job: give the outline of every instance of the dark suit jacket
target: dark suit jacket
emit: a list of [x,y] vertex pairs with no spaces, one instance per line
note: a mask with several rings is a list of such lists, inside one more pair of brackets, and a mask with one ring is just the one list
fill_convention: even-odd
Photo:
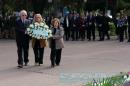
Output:
[[128,24],[130,30],[130,16],[126,17],[128,18]]
[[[68,28],[70,27],[70,23],[71,23],[69,16],[68,18],[66,17],[65,16],[63,26],[65,29]],[[68,20],[68,27],[67,26],[67,18]]]
[[88,16],[87,18],[88,26],[95,26],[95,17],[93,15],[92,17]]
[[26,34],[25,33],[26,29],[29,25],[31,23],[30,20],[26,19],[24,24],[23,22],[22,24],[22,20],[21,19],[17,19],[19,20],[16,20],[16,26],[15,30],[16,34],[16,40],[23,40],[24,39]]

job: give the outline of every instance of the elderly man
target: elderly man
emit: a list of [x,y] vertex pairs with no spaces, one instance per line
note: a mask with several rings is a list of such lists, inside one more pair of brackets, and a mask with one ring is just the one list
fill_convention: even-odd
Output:
[[24,62],[26,67],[29,61],[28,57],[29,45],[29,36],[26,34],[25,33],[27,27],[30,23],[30,22],[27,18],[27,12],[25,10],[21,10],[23,11],[20,11],[20,18],[16,20],[16,30],[15,28],[16,36],[16,41],[17,47],[18,61],[18,68],[22,68],[23,66],[23,64]]

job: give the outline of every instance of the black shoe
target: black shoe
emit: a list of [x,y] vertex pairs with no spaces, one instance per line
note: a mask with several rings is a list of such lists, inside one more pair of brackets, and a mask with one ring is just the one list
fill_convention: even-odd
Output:
[[91,39],[88,39],[88,41],[91,41]]
[[100,38],[98,41],[102,41]]
[[130,42],[130,40],[126,41],[129,42]]
[[107,40],[110,40],[110,38],[107,38]]
[[20,68],[23,68],[23,65],[19,65],[16,67]]
[[104,41],[104,39],[100,39],[99,41]]
[[25,63],[25,66],[28,66],[28,63]]
[[123,42],[123,40],[120,40],[120,42]]
[[60,66],[60,64],[56,64],[56,66]]

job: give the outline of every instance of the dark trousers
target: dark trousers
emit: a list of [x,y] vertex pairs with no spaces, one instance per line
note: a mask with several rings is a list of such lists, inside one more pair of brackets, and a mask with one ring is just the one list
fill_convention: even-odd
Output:
[[116,32],[117,38],[118,40],[119,38],[119,27],[116,27],[115,34]]
[[110,37],[110,36],[107,29],[102,32],[104,32],[104,36],[103,40],[105,37],[106,36],[109,41]]
[[79,34],[80,37],[82,41],[85,40],[85,28],[81,28],[83,29],[80,29]]
[[51,65],[55,66],[53,65],[56,65],[54,64],[59,65],[61,60],[61,55],[62,49],[51,49],[50,59],[51,61]]
[[103,29],[103,27],[98,27],[99,35],[99,40],[103,41],[104,39],[104,34],[105,36]]
[[127,30],[127,26],[123,26],[124,30],[124,34],[126,39],[128,38]]
[[43,64],[43,58],[44,52],[44,48],[42,48],[40,47],[40,43],[37,39],[35,45],[33,49],[35,57],[35,63]]
[[130,42],[130,25],[128,28],[128,42]]
[[77,27],[73,27],[72,32],[72,40],[78,40],[79,38],[79,29]]
[[0,38],[2,38],[2,31],[0,26]]
[[95,27],[93,26],[89,26],[87,29],[87,39],[90,40],[91,40],[91,36],[93,36],[93,40],[95,40]]
[[119,41],[122,42],[124,41],[124,28],[123,27],[119,27]]
[[66,26],[65,31],[65,36],[66,40],[69,40],[70,36],[70,28],[67,28]]
[[17,48],[18,58],[18,63],[19,65],[23,65],[23,60],[24,62],[24,63],[28,63],[29,61],[28,57],[29,45],[29,38],[26,36],[21,39],[17,38],[16,39]]

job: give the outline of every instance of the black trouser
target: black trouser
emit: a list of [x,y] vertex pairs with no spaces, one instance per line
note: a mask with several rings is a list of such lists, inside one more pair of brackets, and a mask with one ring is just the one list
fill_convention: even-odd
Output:
[[130,42],[130,25],[128,28],[128,33],[129,39],[128,37],[128,42]]
[[2,31],[0,26],[0,38],[2,38]]
[[34,50],[35,59],[35,63],[43,64],[43,58],[44,52],[44,48],[42,48],[41,49],[39,40],[36,40],[33,50]]
[[93,36],[93,40],[95,40],[95,27],[93,26],[89,26],[87,29],[87,39],[90,40],[91,40],[91,34]]
[[117,26],[115,32],[118,37],[119,35],[119,28]]
[[69,40],[70,36],[70,28],[67,28],[66,26],[65,30],[65,34],[66,40]]
[[124,41],[124,28],[123,27],[119,27],[119,41],[122,42]]
[[116,27],[115,34],[116,32],[117,38],[118,40],[119,38],[119,27]]
[[85,28],[81,28],[83,29],[80,29],[79,33],[81,40],[85,40]]
[[[23,61],[24,59],[24,63],[28,63],[29,61],[28,57],[29,45],[29,37],[25,35],[26,36],[21,37],[23,38],[16,37],[17,48],[18,58],[18,63],[19,65],[23,65]],[[23,55],[24,55],[24,56],[23,57]]]
[[53,65],[56,65],[54,64],[59,65],[61,60],[61,55],[62,49],[51,49],[50,59],[51,61],[51,65],[55,66]]
[[104,34],[103,27],[98,27],[99,34],[99,38],[101,39],[98,40],[104,40]]
[[124,34],[126,39],[128,38],[127,30],[127,26],[123,26],[124,30]]
[[110,36],[108,32],[109,30],[106,28],[105,27],[103,33],[104,31],[104,37],[105,39],[105,35],[109,41],[110,37]]
[[72,32],[72,40],[78,40],[79,38],[79,28],[75,27],[73,27]]

